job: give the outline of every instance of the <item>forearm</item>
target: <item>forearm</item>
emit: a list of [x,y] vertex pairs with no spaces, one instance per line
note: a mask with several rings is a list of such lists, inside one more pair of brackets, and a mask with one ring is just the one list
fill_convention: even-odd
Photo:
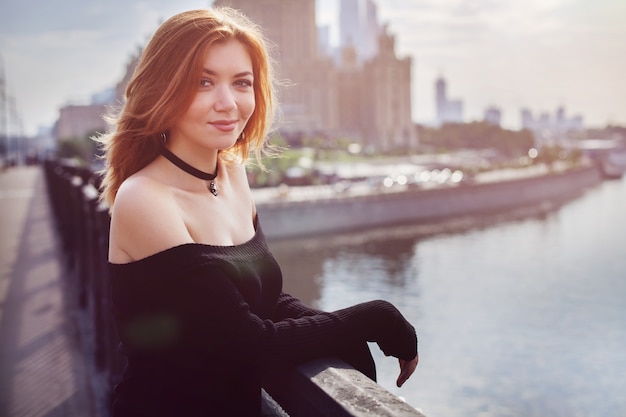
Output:
[[298,318],[318,314],[324,312],[306,305],[299,299],[285,292],[281,292],[277,300],[274,312],[271,318],[274,321],[280,321],[289,318]]

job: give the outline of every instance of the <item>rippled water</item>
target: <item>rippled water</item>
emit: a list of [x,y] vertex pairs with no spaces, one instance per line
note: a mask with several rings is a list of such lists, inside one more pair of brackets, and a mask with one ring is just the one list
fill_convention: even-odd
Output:
[[394,386],[398,366],[394,359],[384,357],[376,346],[372,345],[379,372],[379,383],[421,410],[427,417],[492,416],[558,417],[565,416],[626,417],[626,184],[625,180],[605,182],[572,201],[547,211],[479,219],[477,223],[461,220],[437,227],[415,226],[270,243],[283,268],[287,289],[308,303],[329,310],[376,298],[391,300],[416,326],[420,341],[420,363],[414,376],[400,390]]

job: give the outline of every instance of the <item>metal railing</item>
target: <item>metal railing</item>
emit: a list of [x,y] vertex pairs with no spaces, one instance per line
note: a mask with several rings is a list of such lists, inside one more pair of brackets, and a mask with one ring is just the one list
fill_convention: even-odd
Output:
[[[89,348],[98,378],[103,381],[96,396],[97,406],[103,417],[107,417],[111,388],[120,380],[124,362],[118,351],[119,341],[110,310],[111,302],[107,271],[108,245],[110,218],[107,206],[98,201],[100,177],[89,169],[61,161],[46,160],[44,166],[49,198],[63,246],[69,283],[68,287],[73,289],[74,303],[80,307]],[[265,395],[264,415],[270,417],[281,417],[286,415],[283,409],[292,417],[324,417],[328,416],[349,417],[355,416],[364,417],[384,416],[393,417],[423,417],[421,413],[345,363],[333,358],[312,361],[293,369],[282,370],[267,378],[265,389],[272,397]]]
[[[46,160],[43,164],[50,203],[56,222],[57,230],[61,239],[70,296],[75,298],[69,301],[80,308],[80,316],[83,341],[90,357],[88,359],[95,369],[98,381],[95,396],[98,410],[107,410],[112,387],[119,381],[125,363],[118,353],[118,337],[110,311],[111,297],[108,285],[107,265],[110,218],[107,207],[98,201],[99,176],[87,168],[77,166],[65,161]],[[99,411],[106,417],[106,411]]]

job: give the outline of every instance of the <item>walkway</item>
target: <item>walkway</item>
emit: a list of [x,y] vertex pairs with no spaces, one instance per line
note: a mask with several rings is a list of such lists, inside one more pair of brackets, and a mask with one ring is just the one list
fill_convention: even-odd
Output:
[[89,374],[89,367],[81,343],[76,310],[69,301],[61,255],[48,202],[43,172],[40,167],[16,167],[0,173],[0,417],[89,417],[96,416]]

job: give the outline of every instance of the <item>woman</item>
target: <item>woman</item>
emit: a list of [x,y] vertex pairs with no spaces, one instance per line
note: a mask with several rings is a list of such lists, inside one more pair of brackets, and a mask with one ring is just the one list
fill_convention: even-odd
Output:
[[290,366],[322,356],[341,356],[375,378],[366,341],[375,341],[387,355],[399,357],[401,372],[397,385],[402,385],[418,364],[415,330],[389,302],[373,301],[330,313],[312,310],[282,291],[282,275],[265,242],[248,183],[244,163],[252,150],[258,158],[274,114],[273,80],[269,56],[261,33],[247,18],[229,8],[182,12],[163,23],[146,47],[126,91],[126,102],[115,122],[115,131],[101,137],[107,161],[101,197],[112,207],[109,258],[114,314],[127,364],[121,384],[116,385],[112,416],[259,416],[261,411],[261,386],[264,372],[280,366]]

